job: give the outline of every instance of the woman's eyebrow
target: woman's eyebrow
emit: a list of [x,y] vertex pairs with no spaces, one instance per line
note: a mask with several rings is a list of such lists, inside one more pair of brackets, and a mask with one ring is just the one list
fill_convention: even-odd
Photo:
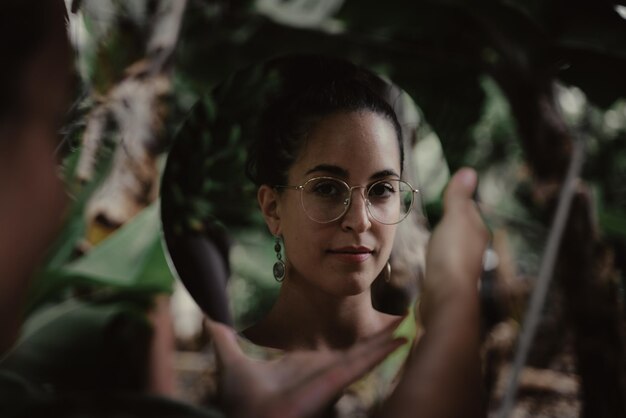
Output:
[[370,177],[371,180],[382,179],[380,178],[391,177],[395,177],[400,178],[400,175],[393,170],[389,169],[385,169],[375,173],[371,176]]
[[[320,164],[308,170],[305,174],[306,175],[317,172],[321,172],[344,178],[349,178],[349,172],[343,168],[338,166],[326,164]],[[370,176],[370,180],[375,180],[388,177],[395,177],[400,178],[400,175],[392,169],[386,169],[377,172]]]
[[316,172],[323,172],[337,176],[346,178],[349,177],[348,171],[338,166],[326,164],[320,164],[308,170],[305,174],[306,175]]

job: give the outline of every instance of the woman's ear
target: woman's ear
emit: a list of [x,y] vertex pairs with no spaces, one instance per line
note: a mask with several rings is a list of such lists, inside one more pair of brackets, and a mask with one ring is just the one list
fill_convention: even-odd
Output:
[[279,202],[278,200],[279,196],[277,191],[273,188],[267,185],[261,185],[257,193],[257,197],[261,210],[263,216],[270,232],[275,236],[281,235],[280,220]]

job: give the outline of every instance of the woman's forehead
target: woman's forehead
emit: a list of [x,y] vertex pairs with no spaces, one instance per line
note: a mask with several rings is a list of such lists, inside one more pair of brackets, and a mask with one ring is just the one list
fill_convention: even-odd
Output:
[[363,179],[372,177],[383,172],[400,174],[400,153],[398,140],[392,123],[385,117],[370,111],[352,111],[332,114],[320,120],[308,134],[304,145],[290,170],[290,176],[294,175],[293,179],[319,174],[334,175],[338,177],[348,179],[352,177]]

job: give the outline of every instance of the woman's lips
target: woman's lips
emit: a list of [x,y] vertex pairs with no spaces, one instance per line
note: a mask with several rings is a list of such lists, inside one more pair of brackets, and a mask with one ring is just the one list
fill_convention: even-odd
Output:
[[328,253],[342,261],[350,263],[359,263],[363,262],[369,258],[372,254],[372,250],[366,247],[344,247],[328,250]]

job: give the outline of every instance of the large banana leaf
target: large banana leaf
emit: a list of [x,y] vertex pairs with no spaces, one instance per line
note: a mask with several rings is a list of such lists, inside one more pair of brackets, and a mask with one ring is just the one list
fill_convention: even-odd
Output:
[[51,393],[66,392],[142,390],[146,384],[147,356],[152,330],[141,307],[134,303],[124,302],[97,304],[70,299],[62,303],[43,307],[29,317],[23,328],[21,337],[11,351],[6,354],[0,363],[0,371],[18,376],[27,381],[31,392],[47,388]]
[[169,269],[161,241],[160,223],[157,202],[144,210],[128,223],[82,257],[57,269],[44,272],[33,287],[29,305],[30,311],[45,301],[62,295],[66,290],[78,287],[92,291],[102,289],[138,294],[169,293],[172,289],[173,277]]
[[72,299],[59,304],[43,307],[31,316],[25,324],[21,338],[11,351],[0,360],[0,416],[5,417],[130,417],[217,417],[222,416],[212,409],[204,409],[145,394],[148,361],[147,357],[152,331],[144,313],[144,307],[126,301],[107,303],[86,303]]

